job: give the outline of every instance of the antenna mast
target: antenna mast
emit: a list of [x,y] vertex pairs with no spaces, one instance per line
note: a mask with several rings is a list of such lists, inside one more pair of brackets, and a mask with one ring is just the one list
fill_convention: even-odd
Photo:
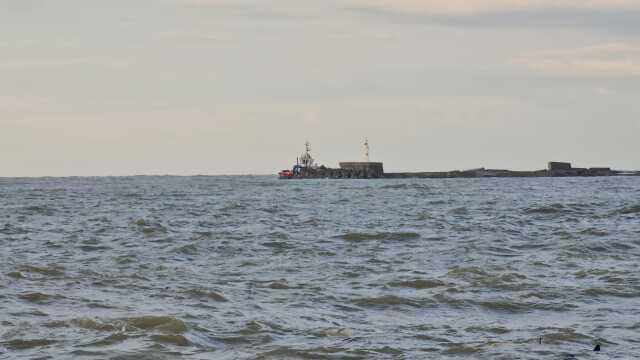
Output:
[[370,147],[368,141],[368,139],[365,139],[364,148],[364,161],[366,162],[370,162]]

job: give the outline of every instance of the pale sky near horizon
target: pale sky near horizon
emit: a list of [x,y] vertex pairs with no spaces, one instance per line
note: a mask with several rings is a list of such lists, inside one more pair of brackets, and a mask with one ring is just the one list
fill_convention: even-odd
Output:
[[340,161],[361,160],[364,137],[370,139],[373,160],[384,161],[386,171],[429,171],[477,168],[541,169],[550,160],[571,161],[577,166],[611,166],[618,169],[640,169],[640,0],[217,0],[0,0],[0,176],[132,175],[137,174],[269,174],[291,166],[309,139],[317,161],[333,167]]

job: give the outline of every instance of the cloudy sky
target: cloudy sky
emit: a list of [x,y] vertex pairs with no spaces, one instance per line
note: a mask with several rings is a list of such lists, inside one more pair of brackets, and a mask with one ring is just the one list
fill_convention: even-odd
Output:
[[611,166],[621,169],[640,169],[640,0],[108,0],[0,0],[0,176],[170,174],[269,174],[290,166],[309,139],[318,162],[335,167],[339,161],[360,160],[362,140],[368,136],[374,160],[384,161],[387,171],[446,170],[480,167],[523,169],[543,168],[548,160],[567,160],[581,166]]

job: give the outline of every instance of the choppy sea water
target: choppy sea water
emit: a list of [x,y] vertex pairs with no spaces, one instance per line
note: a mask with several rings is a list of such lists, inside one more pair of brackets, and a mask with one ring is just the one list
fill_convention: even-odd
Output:
[[[640,178],[433,179],[419,180],[326,180],[282,181],[269,177],[132,177],[104,178],[0,179],[0,358],[19,359],[551,359],[632,359],[640,355]],[[596,343],[603,345],[600,354],[591,351]]]

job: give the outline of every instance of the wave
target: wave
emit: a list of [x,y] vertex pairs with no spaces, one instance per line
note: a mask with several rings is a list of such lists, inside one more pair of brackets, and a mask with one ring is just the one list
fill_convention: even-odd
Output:
[[385,185],[380,188],[381,189],[408,189],[409,187],[409,185],[407,184],[395,184],[391,185]]
[[352,233],[350,232],[345,234],[336,236],[333,238],[341,239],[347,241],[354,241],[383,240],[392,240],[396,241],[416,239],[421,237],[420,234],[412,232],[394,232],[372,233],[358,233],[356,232]]
[[600,237],[610,235],[608,234],[610,233],[603,229],[593,228],[590,228],[580,231],[580,234],[585,235],[591,235]]
[[281,240],[287,240],[291,237],[286,233],[282,232],[272,232],[268,234],[268,236],[269,238]]
[[286,279],[279,279],[281,280],[267,281],[261,281],[256,283],[258,283],[257,287],[278,290],[284,290],[295,289],[299,287],[290,285]]
[[353,304],[363,307],[371,307],[378,308],[383,307],[400,306],[421,307],[423,304],[419,301],[413,299],[392,295],[386,295],[378,297],[369,297],[352,300]]
[[635,204],[637,205],[626,206],[618,209],[614,211],[614,214],[624,215],[628,215],[639,214],[640,212],[640,204]]
[[547,344],[561,344],[569,342],[576,343],[582,343],[589,342],[593,339],[590,336],[577,332],[573,329],[569,328],[563,328],[559,329],[555,328],[541,328],[536,331],[542,335],[543,341]]
[[569,209],[562,204],[557,203],[555,204],[541,206],[531,207],[524,209],[524,213],[529,214],[554,214],[566,212]]
[[222,212],[227,212],[237,210],[243,210],[247,208],[246,206],[238,202],[232,201],[230,202],[229,202],[223,207],[219,209]]
[[476,304],[488,310],[511,313],[520,313],[527,312],[533,310],[525,304],[505,299],[500,299],[498,300],[489,300],[476,302]]
[[350,355],[348,349],[335,346],[321,346],[319,347],[304,349],[300,349],[289,347],[282,347],[264,352],[257,355],[255,359],[364,359],[367,357],[361,356],[356,356]]
[[480,267],[472,266],[470,267],[452,267],[446,275],[456,278],[479,277],[477,276],[487,277],[490,275]]
[[512,332],[513,331],[509,329],[501,326],[473,326],[466,328],[465,331],[475,333],[483,334],[488,332],[493,334],[502,335]]
[[55,344],[58,341],[50,339],[14,339],[12,340],[4,341],[0,343],[1,344],[8,349],[13,350],[24,350],[43,347]]
[[127,340],[132,337],[124,333],[116,333],[109,335],[104,338],[96,340],[82,346],[89,347],[95,346],[97,347],[104,346],[108,346],[118,344]]
[[53,216],[55,213],[55,209],[45,206],[39,206],[35,205],[37,206],[28,206],[22,209],[26,214],[31,215]]
[[456,215],[467,215],[469,212],[468,208],[464,206],[455,208],[449,210],[450,213]]
[[477,267],[454,267],[449,271],[447,275],[452,277],[461,279],[470,283],[475,286],[503,290],[517,291],[533,288],[539,285],[532,281],[526,276],[519,273],[511,272],[504,272],[504,269],[494,268],[486,269],[491,272],[488,272],[484,269]]
[[630,289],[626,288],[615,287],[608,287],[606,288],[590,288],[583,291],[584,295],[596,297],[602,297],[607,296],[623,298],[636,298],[640,297],[640,289],[634,288]]
[[217,334],[212,338],[217,341],[226,344],[235,345],[242,344],[244,347],[247,344],[257,345],[258,344],[266,344],[274,341],[273,334],[285,334],[290,332],[290,331],[274,323],[263,321],[253,320],[248,322],[241,328],[235,331],[222,334]]
[[242,329],[238,331],[239,334],[244,335],[249,335],[260,334],[268,331],[274,327],[271,323],[253,320],[246,323]]
[[445,283],[439,280],[421,279],[417,279],[413,280],[406,280],[402,281],[400,280],[387,283],[388,286],[393,287],[401,287],[419,289],[427,289],[445,286]]
[[181,253],[185,255],[198,255],[199,251],[198,252],[198,247],[194,244],[189,244],[176,248],[175,251]]
[[168,229],[162,225],[158,223],[153,223],[148,221],[144,219],[139,219],[132,223],[142,233],[147,236],[151,236],[159,234],[166,234],[168,231]]
[[6,274],[6,276],[7,276],[14,279],[24,279],[25,277],[21,272],[17,271],[13,271]]
[[164,344],[168,344],[178,346],[189,346],[191,343],[187,338],[182,335],[176,334],[161,334],[159,335],[155,335],[151,337],[152,340],[158,343]]
[[270,248],[281,251],[286,250],[292,249],[296,248],[292,245],[286,242],[282,241],[272,241],[268,242],[261,243],[261,245]]
[[477,353],[483,350],[478,346],[470,346],[466,344],[458,343],[452,343],[450,344],[445,344],[448,348],[442,353],[446,355],[459,356],[469,356]]
[[29,233],[29,231],[25,229],[9,224],[6,224],[1,228],[0,229],[0,234],[9,235],[21,235]]
[[[170,316],[143,316],[105,320],[84,317],[63,321],[53,321],[43,325],[48,328],[76,328],[110,334],[79,346],[86,347],[98,347],[109,346],[121,343],[130,339],[148,336],[150,340],[160,344],[166,344],[178,346],[188,346],[192,344],[184,335],[188,329],[186,324],[180,319]],[[43,345],[33,344],[34,347]]]
[[84,245],[83,245],[76,247],[84,252],[88,252],[105,251],[111,250],[112,248],[108,246],[85,245]]
[[155,330],[172,334],[180,334],[187,331],[187,325],[181,320],[171,316],[143,316],[141,317],[134,317],[125,319],[126,326],[132,327],[143,330]]
[[270,283],[266,286],[271,289],[282,290],[286,290],[295,288],[296,287],[292,287],[285,281],[277,281]]
[[60,295],[51,295],[43,293],[37,292],[30,292],[24,293],[19,295],[18,297],[23,300],[29,302],[39,304],[49,303],[49,302],[60,299],[63,299],[64,297]]
[[105,323],[92,318],[86,318],[84,317],[82,318],[73,319],[67,322],[57,322],[66,327],[71,326],[89,330],[94,330],[104,332],[111,332],[119,329],[112,323]]
[[346,328],[323,328],[325,329],[320,329],[312,332],[313,336],[326,337],[352,337],[354,332],[350,329]]
[[55,321],[49,323],[45,326],[54,328],[59,327],[74,327],[105,332],[116,331],[125,332],[139,330],[153,330],[168,334],[181,334],[187,331],[187,325],[180,319],[170,316],[142,316],[140,317],[133,317],[105,320],[84,317],[72,319],[67,321]]
[[69,353],[71,355],[75,357],[73,358],[80,357],[92,357],[103,358],[107,358],[107,353],[99,351],[90,351],[78,349],[79,350],[74,350]]
[[210,300],[218,302],[228,302],[228,300],[221,294],[217,292],[209,290],[197,289],[192,289],[182,292],[192,298]]

